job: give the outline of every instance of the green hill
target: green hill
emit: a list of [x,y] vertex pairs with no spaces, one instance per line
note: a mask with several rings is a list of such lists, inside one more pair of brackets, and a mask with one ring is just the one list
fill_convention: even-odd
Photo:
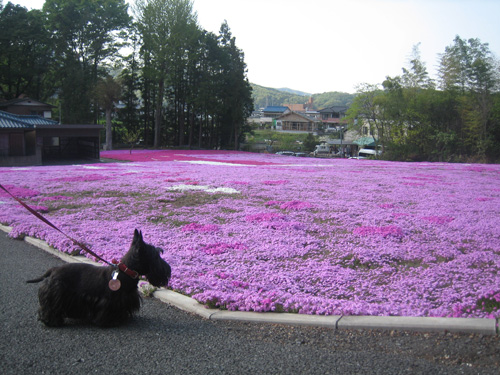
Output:
[[[309,101],[310,95],[298,95],[299,91],[288,89],[285,91],[281,89],[268,88],[251,83],[253,91],[252,96],[253,96],[255,109],[264,108],[267,106],[274,105],[276,106],[290,104],[303,104]],[[342,92],[325,92],[327,93],[315,94],[312,95],[314,105],[317,110],[332,106],[349,106],[356,95]]]

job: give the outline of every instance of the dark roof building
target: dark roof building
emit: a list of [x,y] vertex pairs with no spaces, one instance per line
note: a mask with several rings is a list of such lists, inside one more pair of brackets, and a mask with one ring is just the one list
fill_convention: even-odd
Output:
[[338,123],[342,122],[341,119],[343,119],[346,115],[346,113],[348,109],[348,107],[344,106],[332,106],[319,110],[322,122],[325,123]]
[[288,113],[284,114],[277,119],[276,129],[281,131],[304,132],[316,132],[320,123],[318,119],[304,114],[293,112]]
[[34,115],[39,116],[45,118],[51,118],[52,108],[55,108],[55,106],[26,97],[27,98],[19,98],[7,101],[0,102],[0,110],[14,114],[25,115]]
[[266,106],[268,107],[264,108],[262,112],[264,117],[276,118],[282,115],[290,112],[289,108],[285,106]]
[[35,115],[20,115],[6,112],[0,110],[0,128],[19,128],[33,128],[37,125],[56,125],[59,124],[55,121]]
[[50,162],[60,162],[64,160],[80,160],[85,159],[100,160],[100,132],[103,126],[97,125],[61,125],[51,119],[35,115],[22,115],[0,111],[0,166],[39,165]]

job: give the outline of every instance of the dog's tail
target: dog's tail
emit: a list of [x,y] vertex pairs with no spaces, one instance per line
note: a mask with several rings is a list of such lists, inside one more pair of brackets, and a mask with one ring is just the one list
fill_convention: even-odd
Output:
[[49,269],[45,274],[35,279],[25,281],[27,282],[25,283],[37,283],[42,281],[46,278],[50,276],[53,270],[54,269]]

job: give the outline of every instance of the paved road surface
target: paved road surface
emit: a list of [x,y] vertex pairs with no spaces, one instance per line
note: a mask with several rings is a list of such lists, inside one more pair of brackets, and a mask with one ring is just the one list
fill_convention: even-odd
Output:
[[364,331],[336,331],[331,329],[248,323],[207,321],[150,298],[145,298],[141,311],[128,325],[119,328],[103,329],[81,324],[57,328],[46,328],[36,318],[38,285],[26,284],[25,280],[41,275],[47,269],[63,262],[22,241],[9,239],[0,231],[0,373],[5,374],[189,374],[456,374],[496,374],[499,366],[500,339],[493,336]]

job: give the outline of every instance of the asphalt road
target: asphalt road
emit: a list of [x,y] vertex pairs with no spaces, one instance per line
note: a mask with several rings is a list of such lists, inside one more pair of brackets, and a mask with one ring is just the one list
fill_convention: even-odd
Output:
[[61,328],[48,328],[36,320],[38,284],[26,284],[25,280],[41,275],[49,268],[61,264],[62,261],[22,241],[10,239],[0,231],[0,373],[5,374],[203,374],[468,374],[497,374],[500,358],[500,337],[463,334],[359,331],[348,331],[309,327],[295,327],[282,325],[208,321],[150,298],[145,298],[141,312],[128,324],[119,328],[103,329],[83,324],[75,324]]

